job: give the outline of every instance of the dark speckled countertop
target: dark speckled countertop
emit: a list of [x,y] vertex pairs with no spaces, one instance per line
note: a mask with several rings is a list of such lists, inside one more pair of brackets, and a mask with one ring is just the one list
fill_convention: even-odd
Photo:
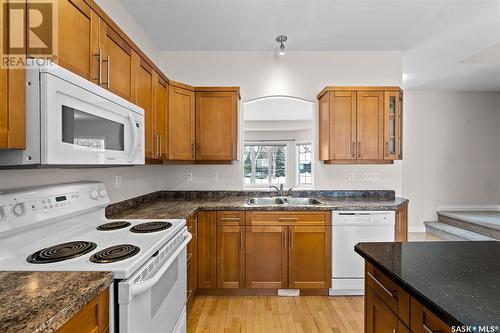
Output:
[[450,325],[477,325],[498,326],[495,332],[500,331],[500,242],[488,241],[467,241],[459,242],[358,243],[355,247],[355,251],[383,272],[394,279],[401,287]]
[[[250,195],[245,196],[239,195],[232,195],[212,197],[193,197],[185,196],[180,198],[172,196],[159,196],[145,200],[141,200],[138,204],[137,199],[133,199],[109,206],[107,213],[108,217],[113,219],[124,218],[132,219],[135,218],[170,218],[172,219],[179,218],[185,219],[198,210],[396,210],[409,201],[407,199],[396,197],[375,197],[371,198],[367,197],[351,197],[313,196],[323,203],[322,204],[309,206],[278,205],[266,206],[256,206],[247,204],[249,197],[263,195]],[[269,193],[268,196],[273,196],[273,193]]]
[[28,332],[32,333],[45,332],[54,332],[61,327],[95,297],[112,283],[113,277],[112,273],[104,272],[0,272],[0,333],[19,333]]

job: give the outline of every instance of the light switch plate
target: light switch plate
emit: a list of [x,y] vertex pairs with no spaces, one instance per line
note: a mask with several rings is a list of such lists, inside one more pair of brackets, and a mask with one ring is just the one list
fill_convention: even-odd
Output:
[[187,172],[186,175],[185,179],[186,179],[187,182],[192,182],[193,178],[193,174],[191,172]]
[[117,175],[115,178],[115,188],[117,189],[121,188],[122,184],[121,176]]
[[363,177],[362,175],[363,181],[379,181],[380,179],[380,173],[376,172],[363,172]]

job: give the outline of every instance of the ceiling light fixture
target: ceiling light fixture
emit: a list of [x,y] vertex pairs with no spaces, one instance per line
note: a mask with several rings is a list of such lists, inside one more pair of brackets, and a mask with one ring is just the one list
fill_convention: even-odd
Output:
[[284,54],[285,56],[285,47],[283,43],[287,41],[287,36],[281,35],[277,37],[276,36],[276,40],[279,44],[280,42],[280,48],[279,55],[283,56]]

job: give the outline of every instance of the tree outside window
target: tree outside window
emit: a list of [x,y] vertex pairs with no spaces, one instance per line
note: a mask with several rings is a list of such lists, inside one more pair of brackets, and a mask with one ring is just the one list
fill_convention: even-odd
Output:
[[244,150],[244,169],[245,185],[265,185],[286,183],[287,150],[287,146],[282,144],[269,145],[247,144]]

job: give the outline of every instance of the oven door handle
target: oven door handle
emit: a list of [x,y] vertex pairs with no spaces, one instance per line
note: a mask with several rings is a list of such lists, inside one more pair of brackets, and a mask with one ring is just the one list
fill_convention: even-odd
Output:
[[172,264],[177,258],[187,245],[193,236],[189,233],[186,233],[186,236],[183,242],[172,254],[167,260],[154,275],[154,276],[149,279],[134,285],[130,285],[128,295],[128,302],[118,302],[121,303],[127,303],[131,301],[134,296],[144,292],[150,289],[160,280],[163,275]]
[[132,112],[130,110],[128,118],[130,123],[131,129],[132,141],[132,145],[131,150],[129,154],[129,163],[132,163],[134,158],[135,153],[137,149],[138,141],[138,131],[136,125],[135,118]]

